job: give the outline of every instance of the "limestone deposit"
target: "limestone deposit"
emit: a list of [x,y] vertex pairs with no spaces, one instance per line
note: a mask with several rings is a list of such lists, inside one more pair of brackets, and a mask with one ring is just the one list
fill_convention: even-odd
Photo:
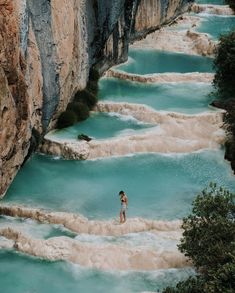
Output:
[[155,124],[155,127],[148,129],[143,132],[120,136],[103,140],[94,140],[87,142],[61,140],[56,140],[55,136],[47,135],[41,149],[45,153],[61,156],[68,159],[92,159],[110,156],[122,156],[127,154],[153,152],[164,153],[178,153],[191,152],[211,148],[217,148],[224,143],[225,138],[225,134],[221,127],[223,124],[223,111],[219,112],[209,112],[201,114],[189,115],[171,112],[157,111],[144,105],[123,103],[100,103],[97,106],[97,111],[106,112],[113,112],[125,115],[130,115],[143,122]]
[[141,247],[129,248],[124,246],[107,244],[105,245],[98,245],[82,243],[66,237],[56,237],[46,240],[38,239],[34,239],[15,230],[10,228],[0,230],[0,235],[6,238],[14,241],[14,248],[19,251],[30,255],[53,261],[58,260],[65,260],[88,267],[93,267],[105,270],[151,270],[173,268],[181,268],[189,265],[189,263],[185,257],[185,256],[176,250],[170,251],[165,250],[161,251]]
[[0,110],[1,123],[0,136],[1,147],[0,152],[0,196],[4,195],[9,185],[25,159],[36,149],[41,139],[47,131],[55,126],[58,116],[64,109],[77,91],[85,88],[88,78],[90,68],[94,65],[102,73],[111,66],[126,60],[130,40],[143,37],[150,32],[171,21],[188,8],[191,3],[191,0],[174,0],[170,4],[166,1],[155,1],[137,0],[129,1],[115,0],[111,1],[63,0],[40,1],[28,0],[17,1],[7,0],[0,0],[0,23],[1,27],[0,38],[0,78],[1,85],[0,96],[1,101]]
[[159,83],[180,82],[189,82],[187,83],[198,82],[210,83],[213,81],[214,75],[213,73],[201,73],[197,72],[189,73],[163,73],[149,74],[143,75],[127,73],[126,72],[117,70],[112,68],[106,72],[106,77],[113,77],[129,81],[145,83]]
[[15,217],[32,219],[42,223],[58,224],[62,225],[66,228],[77,233],[82,233],[100,235],[118,236],[130,233],[135,233],[147,231],[154,231],[156,232],[163,231],[171,233],[174,232],[179,232],[180,230],[181,221],[178,220],[174,221],[160,221],[150,220],[138,218],[133,218],[129,219],[126,223],[121,225],[117,222],[113,220],[105,221],[92,220],[88,220],[87,218],[77,214],[62,212],[51,212],[40,209],[31,208],[27,207],[10,205],[0,205],[0,215],[10,216]]
[[221,5],[203,4],[198,4],[194,3],[191,8],[191,11],[195,13],[203,13],[219,15],[234,15],[234,14],[233,10],[228,6],[230,5]]

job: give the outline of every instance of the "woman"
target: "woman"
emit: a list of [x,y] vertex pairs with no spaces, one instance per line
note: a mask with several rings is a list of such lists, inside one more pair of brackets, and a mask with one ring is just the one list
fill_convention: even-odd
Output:
[[120,218],[120,223],[125,223],[126,221],[126,212],[128,204],[128,199],[124,191],[120,191],[119,194],[121,202]]

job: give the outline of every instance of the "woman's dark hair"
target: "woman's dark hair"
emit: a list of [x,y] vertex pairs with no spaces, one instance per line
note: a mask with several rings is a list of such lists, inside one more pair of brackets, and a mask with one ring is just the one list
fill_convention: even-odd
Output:
[[119,195],[124,194],[124,191],[121,191],[120,190]]

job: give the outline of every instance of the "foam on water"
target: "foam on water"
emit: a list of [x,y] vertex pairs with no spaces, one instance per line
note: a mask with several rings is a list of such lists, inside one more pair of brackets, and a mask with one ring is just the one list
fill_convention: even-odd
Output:
[[120,204],[118,194],[119,190],[125,190],[129,196],[130,203],[128,216],[134,216],[158,219],[169,219],[182,218],[189,210],[192,198],[212,180],[235,191],[234,178],[229,163],[223,160],[223,150],[186,154],[182,156],[164,156],[157,154],[146,154],[126,157],[89,161],[71,161],[55,160],[51,157],[35,155],[25,165],[18,174],[3,200],[4,204],[12,202],[73,212],[78,212],[91,218],[107,219],[118,216]]
[[185,113],[192,114],[207,111],[209,110],[208,106],[214,98],[214,96],[210,94],[212,90],[212,85],[205,83],[188,83],[152,84],[143,84],[130,82],[113,78],[102,78],[99,83],[99,99],[104,101],[123,102],[145,104],[157,110],[164,110]]
[[147,232],[131,233],[118,237],[110,236],[105,236],[86,234],[80,234],[75,237],[75,239],[81,242],[89,243],[102,244],[108,243],[113,244],[124,245],[128,247],[141,246],[149,247],[157,249],[175,250],[181,236],[181,232],[177,231],[173,232],[173,231],[167,232],[169,231],[158,231],[158,233],[151,232]]
[[64,236],[75,237],[76,234],[73,233],[61,225],[41,224],[38,223],[31,219],[25,219],[17,218],[6,216],[1,216],[0,219],[0,229],[4,229],[5,228],[10,227],[17,230],[27,234],[31,235],[35,238],[42,238],[47,239],[51,237],[60,236]]
[[191,274],[193,274],[193,270],[189,269],[177,269],[161,270],[150,272],[110,272],[110,273],[99,271],[95,269],[86,269],[82,268],[78,265],[73,265],[69,263],[61,262],[49,262],[30,257],[27,257],[17,253],[5,251],[0,251],[0,268],[1,290],[8,293],[36,292],[39,293],[63,293],[68,291],[72,293],[79,292],[94,292],[98,293],[111,292],[118,293],[122,292],[129,293],[148,291],[155,291],[160,290],[170,284],[175,284],[179,281],[186,278]]
[[128,62],[124,64],[115,67],[116,69],[130,73],[145,75],[146,74],[160,73],[169,72],[177,72],[181,73],[194,72],[213,72],[212,66],[213,58],[189,55],[181,53],[173,53],[148,49],[141,50],[139,49],[130,49],[129,56],[135,61],[130,63]]

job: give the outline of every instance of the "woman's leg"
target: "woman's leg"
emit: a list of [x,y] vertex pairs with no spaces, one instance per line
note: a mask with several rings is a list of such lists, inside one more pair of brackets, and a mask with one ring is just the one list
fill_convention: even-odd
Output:
[[121,211],[120,211],[120,223],[124,222],[123,221],[123,217],[122,219],[123,212]]

